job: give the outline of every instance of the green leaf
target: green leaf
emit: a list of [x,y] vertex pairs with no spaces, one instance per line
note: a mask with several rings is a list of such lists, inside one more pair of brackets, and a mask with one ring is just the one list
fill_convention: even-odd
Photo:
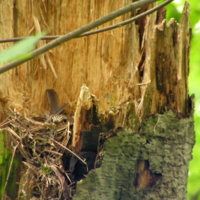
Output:
[[0,53],[0,63],[3,63],[15,60],[22,60],[28,57],[31,57],[31,54],[28,52],[31,52],[35,47],[35,45],[39,39],[40,40],[46,33],[47,32],[42,32],[42,33],[35,35],[37,36],[33,36],[27,37],[28,38],[21,40],[23,41],[18,42],[15,44],[10,48]]
[[178,11],[180,10],[178,10],[176,5],[172,3],[166,6],[167,8],[167,21],[168,21],[172,18],[174,18],[178,23],[180,20],[181,14],[182,13]]

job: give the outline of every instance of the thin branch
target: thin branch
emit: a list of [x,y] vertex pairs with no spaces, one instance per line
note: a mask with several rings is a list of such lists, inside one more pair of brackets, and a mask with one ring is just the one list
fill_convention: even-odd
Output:
[[0,68],[0,73],[6,72],[7,71],[15,67],[44,53],[51,49],[60,45],[65,42],[77,37],[86,32],[107,22],[112,20],[117,17],[138,8],[145,6],[154,2],[159,1],[157,0],[143,0],[130,4],[132,5],[127,6],[99,19],[88,24],[65,35],[60,37],[57,39],[34,51],[30,53],[31,55],[32,56],[28,58],[23,60],[12,62]]
[[82,36],[78,36],[81,37],[86,36],[94,34],[101,32],[107,31],[113,29],[120,27],[135,21],[148,15],[156,11],[165,6],[175,0],[168,0],[163,3],[149,10],[138,15],[134,17],[124,21],[115,25],[110,26],[108,27],[93,31],[89,32],[86,33],[81,35]]
[[[138,15],[134,17],[129,19],[129,20],[124,21],[115,25],[114,25],[100,29],[97,30],[84,33],[77,37],[78,38],[95,34],[110,30],[123,26],[129,23],[133,22],[150,14],[156,11],[165,6],[173,1],[174,0],[168,0],[163,3],[149,10]],[[0,40],[0,43],[4,43],[15,42],[20,41],[28,37],[20,37],[18,38],[4,39]],[[45,36],[40,39],[41,40],[53,40],[63,36],[64,35],[59,35],[55,36],[55,35],[53,36]]]
[[13,131],[10,127],[6,127],[8,128],[0,129],[1,130],[6,130],[10,133],[16,138],[20,141],[21,140],[20,136],[16,135],[18,134],[14,132],[16,131]]
[[87,166],[87,163],[80,157],[75,153],[68,148],[64,146],[63,145],[52,138],[51,139],[51,140],[61,147],[69,152],[79,159],[81,162]]

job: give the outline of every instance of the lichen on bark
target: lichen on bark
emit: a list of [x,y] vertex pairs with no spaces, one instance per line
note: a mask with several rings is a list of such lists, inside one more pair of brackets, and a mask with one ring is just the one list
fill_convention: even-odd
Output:
[[101,167],[90,172],[85,179],[78,183],[76,194],[73,198],[73,200],[80,199],[100,200],[107,199],[113,200],[120,199],[150,199],[186,199],[186,188],[187,182],[188,164],[192,157],[191,154],[194,143],[194,130],[192,118],[179,119],[175,116],[171,110],[163,114],[157,114],[151,117],[142,123],[141,128],[138,134],[126,131],[117,133],[119,134],[115,137],[110,138],[106,141],[105,148],[105,153]]

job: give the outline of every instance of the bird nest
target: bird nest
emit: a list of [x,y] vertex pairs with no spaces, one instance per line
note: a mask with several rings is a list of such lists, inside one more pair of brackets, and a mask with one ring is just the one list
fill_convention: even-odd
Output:
[[[5,115],[9,117],[1,124],[2,130],[9,132],[11,143],[14,148],[12,159],[10,165],[4,189],[7,183],[11,172],[12,165],[15,157],[17,157],[16,159],[19,162],[21,159],[23,163],[19,181],[18,199],[64,199],[64,200],[70,200],[75,193],[77,182],[85,178],[89,171],[101,166],[104,154],[104,143],[108,137],[116,136],[116,131],[114,131],[110,128],[113,127],[112,117],[108,117],[103,126],[99,120],[97,101],[94,96],[89,93],[89,89],[85,86],[81,88],[80,96],[77,103],[77,108],[75,113],[75,119],[65,113],[64,110],[67,105],[66,103],[64,106],[60,107],[57,94],[53,89],[48,90],[46,91],[50,107],[50,117],[46,119],[46,118],[32,117],[24,117],[10,110],[7,110],[4,107]],[[78,150],[71,146],[75,146],[72,144],[74,140],[78,138],[78,140],[75,140],[79,146]],[[72,141],[72,132],[78,133],[77,138],[73,135],[73,141]],[[16,152],[20,152],[17,155]],[[4,191],[4,197],[6,195]],[[79,127],[79,125],[84,125]]]
[[[20,115],[10,111],[5,113],[10,117],[1,124],[2,129],[0,129],[10,133],[11,146],[14,146],[13,157],[10,165],[10,169],[12,168],[13,160],[17,156],[16,152],[20,153],[16,160],[22,160],[23,164],[23,170],[20,170],[21,174],[20,174],[18,198],[23,199],[59,199],[70,200],[75,193],[76,189],[76,183],[81,180],[84,179],[90,170],[100,167],[103,159],[103,146],[105,141],[109,136],[107,137],[103,130],[101,125],[91,125],[89,130],[82,131],[82,145],[80,151],[75,153],[72,147],[72,139],[73,123],[64,115],[52,116],[47,119],[36,117],[31,118],[20,116]],[[10,171],[8,173],[7,179],[9,179]]]
[[[70,173],[67,172],[63,164],[64,154],[68,155],[69,154],[73,155],[82,162],[86,164],[85,161],[76,154],[70,149],[72,128],[73,128],[73,124],[60,115],[58,120],[48,120],[40,118],[26,118],[19,115],[8,112],[9,118],[3,123],[4,127],[3,129],[10,133],[11,143],[14,148],[14,155],[18,150],[22,158],[22,162],[24,163],[19,185],[19,189],[18,198],[23,199],[70,199],[74,193],[73,187],[74,181],[71,180]],[[13,159],[11,163],[12,166]]]

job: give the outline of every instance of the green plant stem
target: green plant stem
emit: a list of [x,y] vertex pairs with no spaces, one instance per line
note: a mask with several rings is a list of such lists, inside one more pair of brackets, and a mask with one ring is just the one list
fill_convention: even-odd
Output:
[[3,199],[6,189],[8,181],[10,176],[13,163],[15,154],[18,146],[19,144],[19,142],[17,142],[17,144],[12,148],[14,149],[13,152],[9,167],[7,175],[6,180],[4,187],[2,198]]

